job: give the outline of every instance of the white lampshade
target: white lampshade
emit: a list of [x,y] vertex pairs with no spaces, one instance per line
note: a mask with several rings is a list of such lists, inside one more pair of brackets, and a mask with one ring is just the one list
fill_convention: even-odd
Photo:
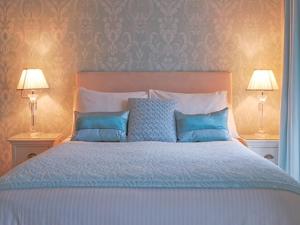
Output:
[[29,90],[42,89],[49,88],[48,84],[42,71],[43,70],[37,69],[24,69],[22,72],[17,88],[18,90],[31,89]]
[[277,90],[278,88],[278,87],[274,74],[272,70],[255,70],[252,75],[251,79],[248,86],[247,90],[266,91],[270,91]]

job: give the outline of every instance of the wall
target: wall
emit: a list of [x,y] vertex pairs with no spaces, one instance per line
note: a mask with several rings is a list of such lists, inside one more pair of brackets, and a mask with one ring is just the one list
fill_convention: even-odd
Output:
[[[74,85],[74,74],[78,71],[194,71],[227,70],[233,72],[234,112],[240,133],[253,133],[258,125],[257,118],[256,93],[245,91],[253,69],[258,68],[273,68],[280,85],[281,81],[282,41],[282,0],[132,0],[0,0],[0,169],[0,174],[9,168],[11,157],[7,138],[12,135],[29,129],[29,114],[26,100],[21,98],[19,93],[15,90],[22,68],[27,67],[42,68],[52,89],[42,92],[38,104],[38,130],[68,133],[71,127],[72,105]],[[280,91],[269,94],[269,100],[267,104],[267,130],[273,133],[278,132],[279,104]]]

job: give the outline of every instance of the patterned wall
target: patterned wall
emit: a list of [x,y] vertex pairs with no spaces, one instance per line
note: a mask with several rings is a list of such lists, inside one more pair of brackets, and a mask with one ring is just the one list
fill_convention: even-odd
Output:
[[[0,6],[0,169],[0,173],[10,167],[11,155],[7,138],[12,135],[22,131],[27,131],[29,126],[29,113],[26,100],[21,98],[19,93],[15,90],[22,68],[27,67],[37,67],[43,69],[51,89],[41,92],[38,104],[38,130],[68,133],[71,126],[72,105],[75,73],[80,70],[99,71],[194,71],[227,70],[233,72],[234,110],[239,131],[244,134],[254,132],[258,123],[257,118],[256,94],[244,91],[254,68],[272,68],[281,83],[282,33],[282,0],[137,0],[0,0]],[[280,92],[269,93],[269,100],[267,106],[267,129],[271,132],[278,132],[279,104]]]

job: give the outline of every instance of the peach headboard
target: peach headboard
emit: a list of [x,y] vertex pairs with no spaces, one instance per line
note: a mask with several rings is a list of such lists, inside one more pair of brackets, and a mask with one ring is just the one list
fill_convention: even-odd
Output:
[[189,93],[206,93],[220,91],[228,91],[228,100],[231,104],[232,96],[232,80],[230,72],[81,72],[77,74],[77,87],[84,87],[88,89],[105,92],[119,92],[142,91],[146,91],[150,89],[155,89],[174,92]]

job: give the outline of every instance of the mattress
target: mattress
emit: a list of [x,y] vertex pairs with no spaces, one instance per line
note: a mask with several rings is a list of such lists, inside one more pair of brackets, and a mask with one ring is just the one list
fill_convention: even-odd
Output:
[[147,224],[151,225],[170,224],[175,225],[179,224],[244,225],[300,225],[300,196],[298,190],[298,184],[273,164],[251,152],[236,141],[192,144],[164,143],[128,143],[120,144],[82,143],[70,142],[54,148],[19,166],[0,179],[0,225],[75,225],[83,224],[88,225]]

